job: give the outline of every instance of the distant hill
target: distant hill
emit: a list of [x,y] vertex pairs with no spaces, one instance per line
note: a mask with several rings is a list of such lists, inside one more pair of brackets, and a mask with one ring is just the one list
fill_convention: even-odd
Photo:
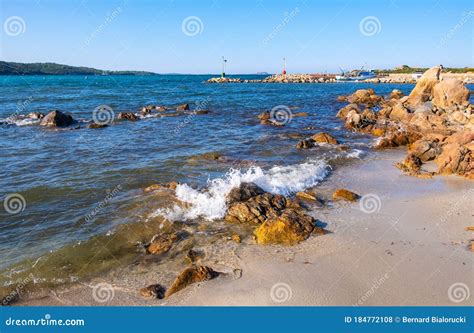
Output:
[[84,67],[80,67],[51,63],[20,63],[0,61],[0,75],[159,75],[155,73],[142,71],[110,71]]
[[[385,69],[375,70],[376,73],[381,74],[389,74],[393,73],[402,74],[423,73],[430,68],[417,68],[415,67],[413,68],[407,65],[401,65],[403,66],[396,67],[392,69]],[[467,68],[469,67],[461,68],[448,68],[446,67],[442,70],[445,72],[458,73],[462,73],[473,72],[474,68]]]

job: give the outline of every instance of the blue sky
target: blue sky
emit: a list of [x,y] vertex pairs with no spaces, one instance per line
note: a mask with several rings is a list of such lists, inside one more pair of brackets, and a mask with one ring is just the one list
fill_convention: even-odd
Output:
[[404,64],[415,66],[431,66],[437,64],[448,66],[473,66],[473,31],[474,14],[473,1],[420,1],[382,0],[376,1],[336,0],[332,1],[224,0],[195,1],[93,0],[0,0],[1,44],[0,59],[6,61],[29,62],[53,62],[114,70],[143,70],[164,73],[219,73],[221,68],[221,55],[228,59],[227,73],[280,72],[283,57],[287,58],[288,72],[336,72],[341,66],[345,69],[359,68],[364,65],[369,68],[388,68]]

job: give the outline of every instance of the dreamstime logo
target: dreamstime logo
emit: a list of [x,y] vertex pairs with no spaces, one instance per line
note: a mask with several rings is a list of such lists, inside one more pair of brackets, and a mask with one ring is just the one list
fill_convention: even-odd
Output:
[[106,195],[104,199],[100,201],[96,207],[88,214],[85,217],[86,222],[88,222],[92,221],[97,214],[108,204],[110,200],[116,196],[122,189],[122,187],[119,183],[114,189],[110,190],[106,190]]
[[26,207],[26,201],[24,197],[20,194],[18,193],[14,193],[6,196],[3,203],[5,211],[10,214],[18,214],[22,212],[23,212]]
[[92,295],[95,301],[101,303],[105,303],[110,301],[114,298],[115,294],[113,286],[107,283],[103,282],[94,286],[92,291]]
[[9,16],[5,21],[3,26],[4,28],[5,33],[10,36],[17,36],[26,32],[26,23],[22,17],[16,16]]
[[360,21],[359,25],[359,29],[361,33],[365,36],[370,37],[380,33],[380,32],[382,28],[380,20],[376,17],[374,16],[366,16]]
[[361,201],[360,199],[359,206],[360,210],[364,212],[364,213],[371,214],[380,211],[381,205],[381,201],[380,197],[375,194],[369,194],[362,196]]
[[192,37],[202,33],[204,29],[204,25],[202,21],[199,17],[195,16],[187,16],[182,22],[182,32],[186,35]]
[[441,39],[438,45],[438,47],[439,47],[445,44],[469,21],[474,15],[474,11],[470,11],[467,13],[463,13],[463,14],[461,18],[455,26],[449,30],[449,32],[444,35]]
[[448,296],[451,302],[456,303],[460,303],[468,300],[470,296],[470,291],[469,287],[465,284],[460,282],[456,282],[449,287],[448,292]]
[[274,107],[273,107],[270,113],[270,120],[275,123],[279,125],[283,125],[288,124],[291,120],[293,115],[289,107],[288,107],[284,105],[279,105]]
[[113,110],[110,106],[106,105],[100,105],[94,109],[92,116],[94,123],[95,123],[99,125],[106,125],[112,123],[115,117],[115,114]]
[[268,45],[272,39],[274,39],[291,21],[300,11],[299,7],[295,7],[292,11],[284,13],[284,17],[282,21],[275,27],[274,28],[271,33],[270,33],[264,38],[262,42],[264,45]]
[[292,295],[292,291],[291,287],[287,284],[282,282],[280,282],[273,285],[270,292],[270,296],[273,301],[277,303],[282,303],[287,301],[291,299]]
[[90,45],[92,41],[105,31],[109,24],[111,24],[122,11],[122,7],[116,7],[111,13],[106,16],[104,20],[86,39],[82,45],[80,49],[84,49]]

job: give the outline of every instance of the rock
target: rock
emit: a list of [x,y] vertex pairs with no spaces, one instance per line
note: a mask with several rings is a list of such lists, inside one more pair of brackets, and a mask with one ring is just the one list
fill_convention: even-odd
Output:
[[201,115],[208,114],[211,112],[208,110],[196,110],[191,113],[193,113],[197,115]]
[[446,119],[438,115],[436,115],[431,112],[419,112],[414,114],[412,118],[409,120],[409,124],[417,127],[419,131],[424,132],[429,132],[434,130],[438,130],[438,131],[447,129],[446,123]]
[[87,125],[87,128],[91,129],[95,129],[108,127],[108,125],[106,124],[101,124],[93,122]]
[[133,113],[131,112],[120,112],[117,117],[117,119],[122,120],[126,120],[135,121],[139,119],[140,118]]
[[156,106],[156,110],[159,112],[164,112],[168,110],[168,109],[170,109],[165,106]]
[[372,106],[377,104],[381,102],[382,101],[382,97],[376,95],[374,91],[371,89],[359,89],[347,98],[347,99],[350,103],[361,104],[365,104],[369,106]]
[[280,215],[283,210],[295,203],[281,195],[276,195],[269,193],[265,193],[253,197],[244,202],[239,202],[231,204],[224,219],[229,222],[236,222],[252,224],[259,224],[265,222],[270,217]]
[[414,112],[415,114],[420,113],[426,113],[431,114],[432,112],[433,106],[433,102],[432,104],[431,100],[420,105],[416,108]]
[[420,132],[412,129],[408,129],[402,130],[391,130],[385,134],[385,136],[380,138],[378,142],[374,146],[375,149],[380,149],[392,147],[404,146],[419,140],[422,136]]
[[255,184],[248,182],[244,182],[240,184],[240,186],[232,189],[227,195],[227,203],[232,204],[237,202],[241,202],[249,200],[251,198],[265,193],[265,191]]
[[185,258],[189,263],[193,263],[202,258],[202,254],[192,249],[190,249],[186,255]]
[[165,295],[166,290],[165,289],[162,285],[158,284],[153,284],[141,289],[140,290],[140,295],[145,298],[154,298],[163,299]]
[[346,102],[347,100],[347,96],[341,95],[339,96],[338,96],[336,100],[339,102]]
[[413,154],[408,154],[404,161],[400,163],[397,163],[396,166],[405,173],[411,175],[415,175],[419,174],[421,169],[422,163],[421,159],[416,156]]
[[274,244],[293,245],[302,241],[309,237],[314,228],[314,219],[310,216],[293,209],[286,209],[280,216],[272,217],[260,225],[255,231],[256,240],[258,244]]
[[146,248],[147,252],[150,254],[154,254],[156,255],[164,253],[170,250],[173,244],[177,239],[178,237],[176,233],[167,233],[165,234],[159,234],[154,236],[150,243]]
[[409,146],[409,153],[414,155],[422,161],[425,162],[432,160],[442,152],[437,142],[435,141],[425,139],[421,139],[416,141]]
[[432,92],[433,98],[432,100],[434,105],[440,108],[445,109],[458,105],[466,105],[469,101],[469,97],[470,93],[468,89],[464,86],[463,82],[455,78],[446,78],[441,81],[434,86]]
[[393,99],[399,99],[403,97],[405,95],[398,89],[393,89],[391,93],[390,94],[390,98]]
[[469,122],[469,118],[461,111],[454,111],[448,115],[448,120],[452,123],[456,123],[464,125],[468,123]]
[[69,115],[65,114],[60,111],[56,110],[50,112],[45,116],[43,117],[40,123],[41,126],[60,127],[66,127],[71,125],[74,123],[74,119]]
[[180,183],[174,182],[167,182],[169,183],[161,184],[153,184],[145,188],[144,191],[145,193],[149,193],[154,191],[159,190],[167,189],[176,190],[176,189],[179,184]]
[[468,176],[474,172],[474,159],[472,150],[473,146],[463,145],[459,143],[454,142],[446,144],[442,147],[442,151],[435,160],[438,167],[438,174],[455,174]]
[[306,112],[296,112],[298,113],[294,113],[290,116],[295,117],[304,117],[308,116],[308,113]]
[[442,67],[440,66],[434,66],[426,71],[421,77],[407,99],[407,103],[411,109],[415,110],[414,109],[423,103],[429,100],[431,96],[433,88],[439,81],[439,79]]
[[397,103],[397,104],[393,106],[392,110],[389,115],[390,120],[401,121],[408,119],[409,117],[409,113],[407,109],[401,104],[403,103]]
[[315,142],[314,140],[310,138],[311,139],[305,139],[297,143],[296,148],[299,149],[308,149],[314,147],[315,147]]
[[214,271],[212,268],[205,266],[195,266],[186,269],[179,274],[172,284],[168,289],[165,294],[166,299],[173,294],[181,290],[194,283],[201,282],[213,279],[219,275],[219,273]]
[[355,193],[345,189],[336,189],[332,196],[333,200],[344,200],[353,202],[357,201],[360,197],[359,195]]
[[315,142],[333,144],[338,144],[338,142],[334,137],[327,133],[321,132],[322,133],[318,133],[312,136],[311,139],[315,141]]
[[234,234],[231,236],[231,240],[237,243],[241,243],[241,239],[240,235],[236,234]]
[[189,104],[185,103],[186,104],[182,104],[178,106],[177,105],[176,111],[178,112],[182,111],[186,111],[190,109],[189,106]]
[[269,120],[271,116],[270,113],[271,112],[266,111],[262,113],[257,116],[257,118],[264,121],[265,120]]
[[32,119],[40,119],[44,118],[44,114],[43,114],[39,112],[32,112],[27,115],[27,118]]
[[360,113],[360,110],[357,104],[350,104],[340,109],[336,116],[340,118],[346,118],[350,111],[354,110],[356,113]]
[[317,197],[312,193],[304,192],[300,192],[302,191],[295,193],[296,197],[297,197],[303,200],[312,201],[318,201]]

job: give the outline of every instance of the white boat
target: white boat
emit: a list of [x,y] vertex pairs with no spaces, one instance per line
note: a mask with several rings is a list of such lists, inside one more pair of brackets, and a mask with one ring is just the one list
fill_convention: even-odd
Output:
[[368,79],[375,78],[376,76],[375,72],[361,69],[362,70],[355,70],[348,72],[346,72],[342,71],[342,75],[336,75],[336,80],[339,81],[363,81]]

